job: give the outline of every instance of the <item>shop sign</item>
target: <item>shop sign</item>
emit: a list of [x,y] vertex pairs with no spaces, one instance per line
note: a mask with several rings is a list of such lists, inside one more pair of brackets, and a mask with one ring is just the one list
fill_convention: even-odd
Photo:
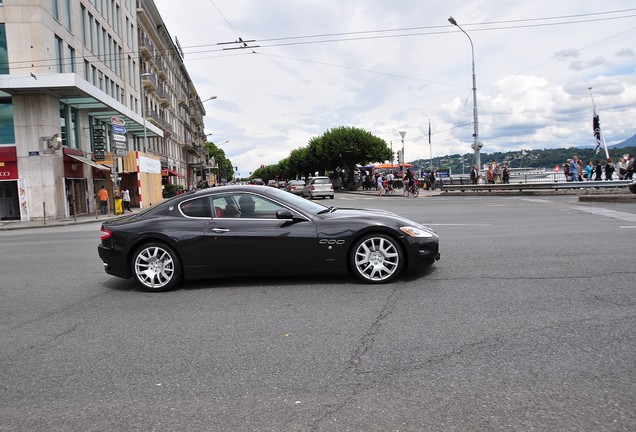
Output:
[[118,117],[113,117],[115,116],[111,117],[111,124],[113,125],[122,126],[122,128],[125,124],[125,120],[122,119]]

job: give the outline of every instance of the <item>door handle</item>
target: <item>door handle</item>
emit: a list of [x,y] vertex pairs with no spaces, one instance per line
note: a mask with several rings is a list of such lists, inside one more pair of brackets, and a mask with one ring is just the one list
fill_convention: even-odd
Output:
[[223,233],[231,231],[229,230],[231,229],[223,228],[213,228],[212,231],[216,233]]

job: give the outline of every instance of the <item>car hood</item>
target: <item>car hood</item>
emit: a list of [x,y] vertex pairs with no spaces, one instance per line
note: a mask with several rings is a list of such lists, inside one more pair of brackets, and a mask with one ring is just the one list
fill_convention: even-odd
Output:
[[323,216],[331,220],[346,219],[351,219],[364,220],[377,223],[388,223],[392,222],[398,225],[405,225],[414,224],[418,226],[423,226],[423,224],[416,222],[398,215],[392,212],[383,210],[375,209],[349,208],[336,208],[333,212],[318,215],[318,217]]

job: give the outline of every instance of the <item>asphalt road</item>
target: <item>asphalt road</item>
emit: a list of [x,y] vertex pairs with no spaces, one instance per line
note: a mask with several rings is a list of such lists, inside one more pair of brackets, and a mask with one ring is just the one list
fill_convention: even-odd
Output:
[[366,287],[352,278],[319,277],[303,278],[238,279],[185,283],[180,290],[166,293],[138,292],[133,282],[106,276],[97,257],[98,224],[0,232],[0,431],[586,431],[636,431],[636,204],[579,204],[574,196],[545,197],[433,197],[412,199],[338,194],[328,205],[385,208],[432,226],[440,234],[442,259],[430,270],[388,285]]

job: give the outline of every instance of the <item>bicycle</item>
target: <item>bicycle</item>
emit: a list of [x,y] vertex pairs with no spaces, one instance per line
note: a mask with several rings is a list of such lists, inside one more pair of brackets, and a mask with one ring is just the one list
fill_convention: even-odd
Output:
[[403,196],[405,197],[409,197],[409,195],[413,196],[415,199],[419,194],[419,189],[414,183],[413,185],[407,186],[404,189]]

